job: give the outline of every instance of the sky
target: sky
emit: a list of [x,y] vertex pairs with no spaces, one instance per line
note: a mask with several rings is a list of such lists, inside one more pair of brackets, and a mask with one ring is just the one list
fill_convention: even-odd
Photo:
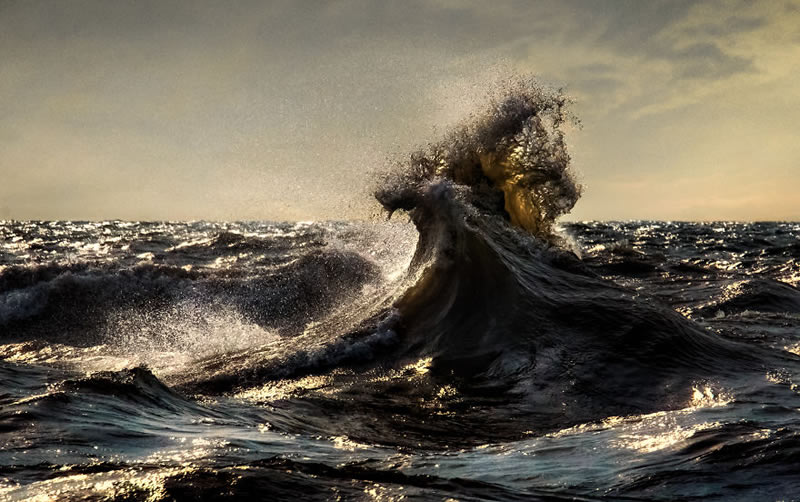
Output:
[[405,153],[436,139],[477,109],[494,82],[511,75],[533,74],[544,84],[565,89],[574,99],[573,111],[582,122],[568,131],[567,141],[585,193],[568,219],[759,220],[800,220],[800,0],[650,0],[458,1],[454,0],[230,1],[82,1],[0,0],[0,219],[293,220],[369,218],[379,211],[370,194],[376,175]]

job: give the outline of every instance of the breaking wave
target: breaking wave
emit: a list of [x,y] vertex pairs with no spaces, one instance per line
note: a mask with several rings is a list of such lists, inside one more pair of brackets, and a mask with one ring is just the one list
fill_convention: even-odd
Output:
[[[279,345],[201,361],[200,377],[179,382],[190,392],[237,392],[278,381],[327,374],[332,387],[366,406],[389,391],[396,401],[410,407],[420,399],[435,402],[437,413],[457,412],[465,421],[481,402],[492,404],[494,418],[508,426],[493,429],[501,436],[537,428],[546,429],[601,417],[683,407],[697,382],[720,381],[762,368],[760,355],[701,327],[666,306],[600,278],[575,255],[555,229],[555,220],[573,207],[582,191],[570,167],[562,127],[568,118],[566,97],[527,80],[514,82],[493,98],[485,111],[438,142],[421,149],[383,178],[375,196],[389,214],[405,211],[420,234],[405,278],[383,287],[380,293],[356,302],[349,309],[293,337],[293,347]],[[449,388],[464,399],[443,400],[442,388]],[[421,367],[423,377],[409,388],[409,377]],[[487,392],[503,397],[502,408],[492,399],[482,401]],[[370,440],[384,441],[393,434],[385,431]],[[363,377],[341,377],[341,371],[355,372]],[[331,409],[330,397],[317,397]],[[465,400],[473,405],[470,412],[463,409]],[[375,372],[394,376],[376,379]]]

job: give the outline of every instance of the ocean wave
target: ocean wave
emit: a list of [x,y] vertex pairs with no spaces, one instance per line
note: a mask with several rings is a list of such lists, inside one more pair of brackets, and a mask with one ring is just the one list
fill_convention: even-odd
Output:
[[800,290],[794,286],[778,281],[770,279],[754,279],[743,281],[738,281],[730,285],[724,292],[720,299],[704,307],[698,311],[699,314],[708,317],[713,317],[720,314],[722,315],[750,311],[768,313],[779,313],[800,314]]
[[[762,368],[762,354],[705,329],[656,301],[604,280],[572,253],[554,229],[555,219],[573,206],[581,192],[570,169],[561,129],[566,116],[566,97],[544,91],[527,81],[513,85],[470,123],[411,157],[408,163],[387,175],[375,196],[388,212],[407,211],[420,236],[405,278],[379,298],[350,305],[358,311],[277,346],[212,358],[199,364],[197,377],[182,380],[182,388],[215,393],[236,392],[276,380],[337,371],[390,372],[427,360],[424,381],[408,388],[395,378],[381,379],[338,378],[339,390],[365,406],[391,388],[397,402],[437,401],[437,414],[457,409],[460,417],[468,422],[470,413],[482,414],[480,405],[464,411],[460,400],[443,400],[439,394],[445,386],[474,405],[488,393],[504,397],[505,407],[492,410],[496,420],[507,423],[508,429],[498,426],[498,435],[521,433],[511,417],[536,416],[536,424],[526,423],[525,429],[545,428],[605,417],[680,407],[697,381],[732,377]],[[381,344],[382,350],[352,351],[360,357],[333,357],[373,337],[392,315],[390,344]],[[619,252],[625,272],[654,273],[658,267],[642,260],[641,253]],[[328,397],[317,397],[333,408]],[[359,389],[358,397],[346,389]]]
[[181,305],[205,306],[205,311],[233,310],[246,320],[268,329],[298,330],[310,322],[320,319],[354,295],[358,294],[366,284],[380,280],[380,269],[372,260],[353,252],[333,249],[322,249],[305,253],[280,265],[264,269],[248,270],[224,268],[213,270],[141,262],[131,266],[115,263],[85,263],[13,266],[0,271],[0,326],[6,327],[5,341],[42,338],[63,343],[90,345],[126,338],[125,333],[113,332],[120,324],[109,326],[109,319],[117,319],[122,315],[141,322],[137,328],[132,321],[126,326],[140,334],[151,330],[153,338],[166,327],[162,323],[150,326],[147,319],[162,318]]

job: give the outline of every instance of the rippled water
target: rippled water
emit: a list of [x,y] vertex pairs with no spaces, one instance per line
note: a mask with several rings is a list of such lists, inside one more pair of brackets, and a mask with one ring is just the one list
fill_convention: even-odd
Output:
[[[207,500],[261,496],[276,499],[360,499],[557,500],[636,499],[791,500],[800,492],[800,379],[800,223],[573,223],[562,228],[580,257],[554,250],[521,252],[497,236],[473,242],[471,235],[489,235],[478,226],[460,247],[476,274],[464,275],[459,255],[443,265],[415,272],[411,264],[417,242],[417,230],[405,223],[245,223],[5,222],[0,229],[0,496],[8,500]],[[452,295],[441,290],[442,283],[454,283]]]

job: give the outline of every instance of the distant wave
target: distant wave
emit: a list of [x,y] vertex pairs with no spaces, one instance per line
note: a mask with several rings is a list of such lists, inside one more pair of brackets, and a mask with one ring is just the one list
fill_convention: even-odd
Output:
[[[122,311],[155,312],[189,300],[212,307],[216,304],[232,306],[253,322],[271,328],[302,325],[338,305],[349,295],[357,293],[362,285],[378,277],[378,269],[374,263],[353,252],[334,250],[312,250],[292,260],[283,260],[265,271],[200,270],[189,267],[147,263],[124,266],[118,264],[83,262],[64,264],[56,263],[27,266],[17,265],[5,268],[0,274],[0,325],[14,334],[14,339],[38,338],[43,336],[54,341],[85,345],[114,341],[107,338],[114,335],[100,330],[112,313]],[[227,235],[224,245],[247,242],[245,237]],[[221,239],[214,239],[210,245],[218,246]]]

